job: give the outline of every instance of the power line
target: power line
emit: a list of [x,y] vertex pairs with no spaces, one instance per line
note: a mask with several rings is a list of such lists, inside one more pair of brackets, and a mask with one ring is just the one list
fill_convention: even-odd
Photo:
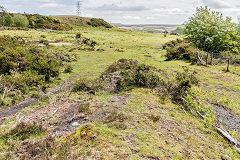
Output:
[[77,16],[82,16],[82,0],[78,0],[77,3]]

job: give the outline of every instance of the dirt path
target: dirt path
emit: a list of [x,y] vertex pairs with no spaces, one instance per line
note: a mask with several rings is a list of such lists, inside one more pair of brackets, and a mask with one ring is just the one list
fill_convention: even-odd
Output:
[[73,86],[72,82],[77,79],[77,77],[80,75],[75,75],[70,78],[66,80],[59,85],[51,89],[44,95],[41,98],[37,99],[33,98],[29,98],[18,104],[7,108],[0,109],[0,123],[2,119],[9,117],[17,113],[23,109],[36,103],[40,100],[44,99],[44,98],[53,96],[66,91],[71,90],[71,89]]
[[8,117],[15,114],[26,107],[31,105],[39,101],[37,100],[39,99],[30,98],[28,99],[27,99],[20,103],[11,107],[1,109],[0,112],[0,119],[7,117]]
[[143,55],[146,57],[150,58],[155,61],[161,63],[162,63],[162,62],[158,60],[154,57],[153,57],[150,55]]
[[240,116],[224,109],[224,108],[216,106],[213,106],[213,109],[216,115],[217,119],[225,129],[234,131],[238,132],[239,136],[240,134]]

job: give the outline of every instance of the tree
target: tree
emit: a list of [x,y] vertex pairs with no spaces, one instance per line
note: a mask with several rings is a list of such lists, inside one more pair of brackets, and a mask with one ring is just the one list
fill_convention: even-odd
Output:
[[3,6],[0,6],[1,18],[1,25],[4,26],[4,22],[6,10]]
[[7,14],[5,17],[4,21],[4,25],[9,27],[13,25],[14,23],[13,19],[11,15]]
[[26,16],[19,14],[15,14],[13,18],[15,26],[18,27],[27,27],[29,24],[29,22]]
[[240,40],[240,36],[238,33],[238,28],[236,24],[232,22],[231,18],[228,17],[227,16],[225,20],[222,14],[223,13],[212,11],[207,7],[199,7],[201,8],[197,8],[197,13],[192,17],[184,24],[185,26],[184,33],[186,37],[187,41],[188,40],[194,45],[200,49],[210,52],[220,52],[229,51],[234,53],[238,52],[240,47],[238,41]]
[[177,34],[182,34],[183,30],[184,32],[184,27],[180,26],[178,26],[174,32],[179,33]]

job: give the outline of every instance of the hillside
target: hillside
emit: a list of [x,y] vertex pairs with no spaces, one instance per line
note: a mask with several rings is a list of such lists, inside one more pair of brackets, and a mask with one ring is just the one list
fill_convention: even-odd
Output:
[[67,16],[61,15],[63,16],[52,16],[57,19],[58,19],[62,22],[66,24],[69,24],[75,26],[82,27],[86,26],[101,27],[101,26],[107,28],[112,28],[112,25],[111,25],[107,22],[102,19],[92,18],[83,17],[75,16],[69,16],[65,15]]
[[[91,27],[85,26],[90,19],[71,17],[55,17],[66,23],[82,27],[67,31],[58,31],[50,32],[38,30],[8,30],[0,31],[1,42],[0,49],[0,62],[5,61],[7,65],[1,68],[6,68],[10,70],[0,70],[5,73],[0,78],[1,86],[0,95],[1,99],[0,116],[0,159],[115,159],[235,159],[240,159],[240,155],[231,143],[219,134],[212,124],[219,125],[226,129],[235,139],[239,140],[239,117],[240,73],[239,66],[233,66],[232,72],[224,72],[225,65],[211,66],[196,65],[180,60],[166,61],[166,51],[162,46],[167,42],[181,37],[169,35],[163,35],[124,30],[116,28],[107,29],[102,27]],[[187,92],[193,102],[188,102],[189,106],[185,105],[183,99]],[[199,116],[198,112],[213,115],[204,119]],[[214,108],[214,112],[205,102],[209,102]],[[10,56],[5,60],[6,55]]]
[[167,25],[161,24],[163,25],[159,24],[139,24],[127,25],[115,23],[116,24],[112,24],[113,26],[123,29],[131,30],[135,30],[147,32],[152,33],[163,33],[167,31],[169,33],[173,32],[179,25]]

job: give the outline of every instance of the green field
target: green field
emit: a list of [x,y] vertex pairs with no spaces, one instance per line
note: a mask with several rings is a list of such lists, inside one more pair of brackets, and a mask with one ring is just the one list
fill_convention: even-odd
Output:
[[[156,91],[147,88],[134,87],[115,94],[98,92],[94,95],[84,91],[75,93],[68,91],[46,98],[24,109],[20,113],[1,120],[0,133],[0,159],[97,159],[222,159],[240,159],[240,156],[231,144],[217,133],[213,127],[207,127],[202,119],[169,99],[161,100]],[[73,66],[72,73],[64,73],[62,68],[59,77],[49,82],[50,90],[72,77],[76,80],[82,78],[93,80],[99,77],[106,68],[116,61],[123,58],[136,60],[140,63],[150,65],[167,72],[183,72],[183,67],[189,67],[189,71],[195,71],[200,81],[199,86],[211,101],[222,104],[231,113],[240,114],[239,108],[240,100],[240,71],[239,66],[232,66],[230,73],[224,72],[225,66],[199,66],[183,61],[166,61],[166,51],[161,49],[163,44],[180,37],[168,35],[167,38],[163,35],[123,30],[116,28],[111,29],[88,27],[79,27],[69,31],[57,31],[49,32],[41,30],[32,30],[24,31],[8,30],[0,31],[0,35],[20,36],[29,41],[36,41],[41,39],[41,35],[45,35],[48,41],[59,43],[61,42],[72,43],[72,45],[47,46],[53,51],[66,53],[76,56],[77,60],[63,63]],[[54,129],[71,116],[77,119],[68,120],[84,119],[81,125],[73,130],[67,131],[59,131],[60,137],[53,135],[54,139],[49,138],[49,135],[59,134]],[[76,49],[70,52],[71,49],[78,47],[75,39],[76,33],[81,33],[85,37],[98,42],[93,51]],[[83,103],[88,106],[76,115],[72,115],[73,110]],[[21,131],[20,119],[32,125],[23,126],[27,131]],[[237,138],[237,132],[230,131]],[[43,128],[39,129],[40,124]]]

